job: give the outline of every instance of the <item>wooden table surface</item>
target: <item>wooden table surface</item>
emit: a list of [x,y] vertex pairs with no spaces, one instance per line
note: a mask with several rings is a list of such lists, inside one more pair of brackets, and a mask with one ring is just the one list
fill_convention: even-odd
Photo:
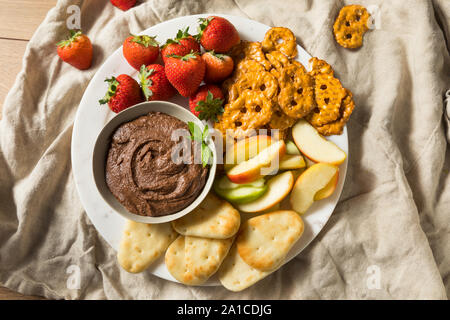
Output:
[[[21,68],[23,55],[27,44],[37,27],[44,19],[48,11],[55,6],[57,0],[0,0],[0,21],[3,21],[0,25],[0,71],[2,75],[2,80],[0,83],[0,118],[4,100],[16,77]],[[37,297],[25,296],[7,289],[0,287],[0,300],[19,299],[40,299]]]

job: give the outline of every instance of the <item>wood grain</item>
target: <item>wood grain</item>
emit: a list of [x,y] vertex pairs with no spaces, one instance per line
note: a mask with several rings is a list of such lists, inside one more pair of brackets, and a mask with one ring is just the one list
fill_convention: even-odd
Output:
[[2,81],[0,81],[0,112],[3,106],[4,100],[8,92],[13,84],[16,77],[21,68],[22,64],[22,58],[26,48],[27,41],[20,40],[0,39],[0,71],[2,74]]
[[45,298],[34,296],[28,296],[20,294],[3,287],[0,287],[0,300],[42,300]]
[[38,26],[44,19],[49,10],[56,5],[57,0],[0,0],[0,38],[7,38],[29,40]]
[[[38,26],[44,19],[49,9],[56,5],[57,0],[0,0],[0,72],[2,75],[2,80],[0,83],[0,118],[4,100],[17,75],[21,68],[22,62],[22,58],[29,40]],[[17,293],[5,288],[0,287],[0,300],[28,300],[43,299],[40,297],[28,296]]]

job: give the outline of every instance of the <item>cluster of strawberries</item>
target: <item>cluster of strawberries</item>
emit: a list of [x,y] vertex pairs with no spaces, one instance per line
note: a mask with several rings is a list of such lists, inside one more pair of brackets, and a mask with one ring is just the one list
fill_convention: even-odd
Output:
[[[240,37],[235,27],[227,20],[221,17],[213,16],[199,19],[199,33],[194,36],[189,33],[189,27],[183,30],[179,30],[174,39],[169,39],[161,47],[154,37],[147,35],[132,35],[125,39],[123,46],[123,54],[125,58],[132,67],[139,71],[139,82],[128,75],[124,74],[104,80],[110,84],[104,98],[98,102],[108,105],[112,111],[117,113],[131,106],[144,101],[167,100],[174,96],[177,92],[185,97],[189,97],[189,103],[191,111],[202,120],[217,120],[217,116],[223,112],[224,96],[219,86],[215,85],[230,76],[234,67],[233,59],[224,53],[228,52],[232,47],[240,42]],[[73,32],[70,39],[61,42],[58,46],[58,53],[64,56],[66,46],[77,47],[80,53],[79,57],[74,54],[70,63],[80,69],[89,68],[91,56],[86,58],[87,48],[91,41],[79,31]],[[161,53],[163,64],[155,63]],[[206,51],[202,54],[201,45]]]
[[[107,93],[100,103],[109,105],[112,111],[117,112],[142,101],[163,100],[169,100],[176,92],[185,97],[189,97],[190,110],[202,120],[216,119],[223,110],[224,97],[220,87],[214,84],[222,81],[232,73],[234,67],[234,63],[231,57],[224,54],[240,41],[238,33],[234,26],[226,19],[219,17],[200,18],[199,33],[194,36],[189,33],[189,28],[177,32],[175,38],[167,40],[165,44],[160,47],[155,38],[147,35],[136,36],[132,35],[125,40],[123,46],[123,55],[130,65],[140,72],[139,83],[129,76],[124,74],[106,80],[110,84]],[[161,53],[163,64],[154,63],[158,58]],[[201,46],[206,50],[202,55]],[[201,85],[204,80],[205,84]]]
[[[117,113],[131,106],[144,101],[161,100],[168,100],[177,92],[183,96],[190,97],[189,102],[191,111],[202,120],[217,120],[217,115],[223,112],[224,97],[221,88],[214,84],[224,80],[232,73],[234,66],[232,58],[224,53],[228,52],[232,47],[240,42],[239,34],[234,26],[226,19],[219,17],[200,18],[199,33],[194,36],[189,34],[189,28],[179,30],[175,38],[167,40],[161,47],[154,37],[146,35],[137,36],[132,35],[123,42],[123,55],[131,66],[139,71],[139,82],[128,75],[124,74],[104,80],[110,84],[108,90],[100,103],[108,105],[112,111]],[[93,51],[92,44],[89,38],[80,31],[72,31],[69,39],[61,41],[57,44],[57,52],[62,60],[81,70],[89,69],[92,63]],[[136,4],[136,0],[109,0],[113,5],[125,11],[131,8]],[[155,64],[160,54],[164,64]],[[206,50],[202,55],[201,46]],[[201,85],[204,80],[205,84]]]

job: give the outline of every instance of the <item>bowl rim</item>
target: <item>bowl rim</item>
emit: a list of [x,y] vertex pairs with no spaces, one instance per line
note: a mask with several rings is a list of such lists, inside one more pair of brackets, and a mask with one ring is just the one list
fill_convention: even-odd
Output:
[[[180,218],[191,212],[202,202],[210,191],[212,187],[215,177],[217,162],[217,154],[213,139],[209,135],[208,144],[212,152],[212,159],[209,170],[207,179],[202,191],[193,202],[183,209],[174,213],[158,217],[142,216],[129,212],[115,197],[106,185],[105,172],[106,159],[112,135],[119,126],[125,123],[136,119],[151,112],[161,112],[174,117],[186,123],[189,121],[195,122],[203,131],[205,125],[201,120],[185,108],[175,103],[164,101],[147,101],[135,105],[120,112],[107,122],[97,136],[93,150],[92,161],[92,172],[96,187],[101,196],[111,210],[126,219],[142,223],[155,224],[170,222]],[[188,120],[186,121],[177,116],[181,112]],[[100,161],[104,165],[97,165]],[[101,148],[106,149],[103,153]],[[101,172],[97,171],[101,168]]]

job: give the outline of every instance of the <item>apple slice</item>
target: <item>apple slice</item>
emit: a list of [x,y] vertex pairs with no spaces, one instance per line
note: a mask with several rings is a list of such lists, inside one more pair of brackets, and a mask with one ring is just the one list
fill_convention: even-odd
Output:
[[230,181],[226,175],[221,178],[215,181],[213,185],[214,190],[217,195],[224,199],[233,203],[247,203],[255,200],[262,196],[267,190],[266,181],[262,178],[260,179],[248,184],[236,184]]
[[292,171],[294,178],[295,182],[299,176],[308,168],[305,167],[303,168],[302,168],[295,170]]
[[299,155],[301,154],[298,148],[293,141],[289,140],[287,140],[286,143],[286,153],[288,154],[295,155]]
[[234,189],[230,189],[226,190],[217,188],[215,186],[214,190],[220,197],[230,202],[237,204],[242,204],[251,202],[261,197],[267,190],[267,186],[259,188],[253,187],[241,187]]
[[274,141],[270,136],[264,135],[258,135],[247,138],[238,141],[226,151],[225,160],[224,164],[225,170],[230,170],[233,166],[245,161],[255,156],[264,149],[271,145]]
[[224,190],[233,189],[244,186],[249,187],[264,187],[266,182],[264,178],[261,178],[247,184],[237,184],[230,181],[226,175],[224,175],[224,176],[217,180],[216,180],[215,184],[217,184],[217,187]]
[[320,190],[315,194],[314,199],[316,201],[324,199],[332,195],[337,186],[337,184],[339,180],[339,169],[330,181],[324,188]]
[[306,167],[308,168],[315,164],[317,163],[313,161],[312,160],[305,156]]
[[292,136],[297,146],[305,156],[315,162],[320,162],[338,165],[344,162],[346,158],[346,153],[338,147],[332,142],[327,140],[320,135],[314,127],[309,124],[306,120],[300,119],[294,126],[292,129]]
[[285,154],[285,155],[281,160],[279,165],[279,169],[282,170],[290,170],[299,169],[305,167],[305,162],[304,158],[300,155]]
[[[325,163],[318,163],[305,170],[295,183],[293,190],[290,196],[290,202],[293,209],[300,214],[304,214],[314,202],[314,198],[317,192],[325,188],[331,181],[338,171],[338,167],[334,165]],[[268,191],[270,191],[270,187]]]
[[292,188],[294,181],[294,179],[291,171],[287,171],[277,175],[268,180],[267,183],[268,190],[263,196],[251,202],[244,204],[237,204],[237,209],[243,212],[248,212],[252,213],[257,212],[261,212],[270,208],[273,207],[284,199],[288,195]]
[[[254,181],[271,172],[277,169],[279,160],[284,156],[286,149],[284,141],[277,141],[261,151],[256,156],[233,167],[226,173],[231,182],[242,184]],[[265,169],[268,173],[263,173]],[[273,166],[274,170],[270,170]]]

